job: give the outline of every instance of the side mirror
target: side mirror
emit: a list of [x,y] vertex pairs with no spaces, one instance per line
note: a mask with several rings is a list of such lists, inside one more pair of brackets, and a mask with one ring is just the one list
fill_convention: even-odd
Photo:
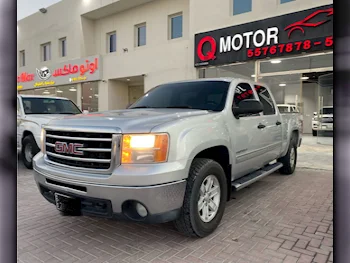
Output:
[[263,106],[261,102],[257,100],[251,99],[241,101],[238,105],[238,107],[233,107],[232,110],[234,116],[239,117],[240,115],[249,114],[257,114],[263,111]]
[[90,112],[87,110],[83,110],[83,114],[88,114]]
[[316,116],[318,115],[317,112],[314,112],[313,115]]

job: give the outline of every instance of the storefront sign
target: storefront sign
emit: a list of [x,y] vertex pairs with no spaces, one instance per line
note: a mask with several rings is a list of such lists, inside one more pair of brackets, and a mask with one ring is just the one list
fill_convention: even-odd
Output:
[[77,83],[89,81],[96,81],[102,79],[101,60],[101,56],[92,56],[86,58],[70,61],[51,66],[45,66],[36,68],[30,73],[24,72],[20,73],[17,77],[17,90],[19,85],[23,90],[36,88],[43,87],[47,87],[65,85],[72,83]]
[[306,53],[333,49],[333,4],[321,7],[315,8],[285,15],[226,28],[216,30],[204,33],[195,34],[195,66],[219,65],[271,57],[278,57],[302,53]]

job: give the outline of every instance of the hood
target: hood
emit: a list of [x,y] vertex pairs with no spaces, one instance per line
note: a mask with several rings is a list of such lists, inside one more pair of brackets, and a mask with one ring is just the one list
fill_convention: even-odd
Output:
[[56,119],[50,122],[50,126],[81,127],[87,127],[94,128],[92,127],[105,128],[119,128],[124,133],[149,133],[155,126],[176,120],[208,114],[211,114],[207,111],[203,110],[179,109],[128,109],[126,110],[120,110],[104,112],[100,112],[87,114],[81,114],[72,116],[68,116],[60,119]]
[[27,121],[31,121],[40,124],[38,125],[43,125],[47,124],[52,120],[60,118],[64,118],[65,116],[69,116],[71,115],[53,114],[30,114],[25,116],[27,117],[25,118]]

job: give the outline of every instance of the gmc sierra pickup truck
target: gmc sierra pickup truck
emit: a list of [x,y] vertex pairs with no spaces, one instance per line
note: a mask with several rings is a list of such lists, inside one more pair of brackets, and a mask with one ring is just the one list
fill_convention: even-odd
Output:
[[23,163],[28,169],[32,169],[32,158],[40,151],[41,143],[40,145],[41,126],[47,123],[53,119],[61,117],[65,115],[80,114],[81,112],[79,108],[70,100],[62,97],[53,97],[34,95],[17,95],[17,150],[22,156]]
[[205,237],[214,231],[220,222],[224,213],[226,201],[230,199],[231,191],[237,191],[262,178],[278,170],[283,174],[289,175],[294,173],[297,159],[297,149],[301,142],[300,124],[295,115],[281,115],[270,91],[266,86],[243,79],[223,79],[219,78],[177,82],[160,85],[152,89],[127,109],[66,117],[52,121],[42,129],[42,151],[34,157],[35,180],[42,195],[50,202],[56,205],[61,214],[98,216],[140,222],[157,223],[173,221],[178,230],[189,236]]

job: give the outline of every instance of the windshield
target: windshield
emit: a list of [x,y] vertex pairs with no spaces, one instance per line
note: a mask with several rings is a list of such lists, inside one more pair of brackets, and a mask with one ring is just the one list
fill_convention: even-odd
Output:
[[128,109],[139,108],[184,108],[215,111],[222,111],[225,106],[228,91],[230,83],[225,81],[198,81],[193,82],[172,83],[161,85],[151,90],[132,105]]
[[333,108],[324,108],[320,110],[320,114],[333,114]]
[[72,101],[68,100],[61,99],[45,98],[23,98],[22,96],[23,106],[25,114],[80,114],[81,112],[79,109]]

